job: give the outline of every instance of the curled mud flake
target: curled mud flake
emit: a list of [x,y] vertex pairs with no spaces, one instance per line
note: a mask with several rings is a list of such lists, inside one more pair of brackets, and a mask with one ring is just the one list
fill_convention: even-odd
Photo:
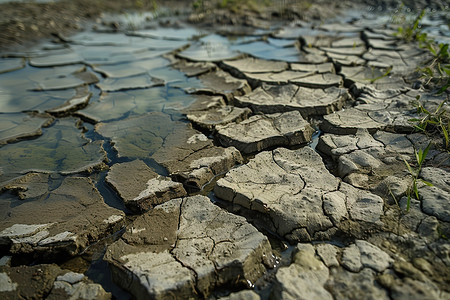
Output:
[[0,145],[15,142],[19,140],[24,139],[31,138],[37,136],[42,135],[42,127],[47,127],[52,123],[54,119],[48,115],[45,114],[41,115],[36,115],[20,113],[14,113],[12,114],[1,114],[0,127]]
[[92,96],[87,87],[81,88],[76,88],[76,95],[72,98],[67,101],[63,104],[57,107],[45,111],[46,112],[57,117],[66,116],[74,112],[87,106]]

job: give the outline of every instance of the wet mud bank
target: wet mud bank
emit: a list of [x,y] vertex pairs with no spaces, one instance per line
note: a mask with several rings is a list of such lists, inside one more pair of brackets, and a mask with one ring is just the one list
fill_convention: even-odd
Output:
[[[244,13],[230,13],[232,6],[214,10],[206,2],[185,15],[152,14],[104,15],[100,21],[71,36],[60,30],[55,40],[45,40],[28,49],[10,48],[0,54],[0,294],[10,298],[145,299],[189,298],[234,299],[391,299],[414,298],[445,299],[449,297],[450,254],[450,154],[444,138],[435,132],[419,133],[413,121],[425,117],[416,107],[440,113],[442,123],[449,120],[448,89],[436,94],[436,82],[422,79],[416,69],[434,53],[396,35],[398,25],[391,15],[346,3],[318,13],[317,6],[305,7],[303,1],[285,2],[258,11],[250,9]],[[422,29],[446,42],[450,35],[445,25],[447,8],[435,2],[436,14],[424,19]],[[310,18],[302,18],[301,10],[311,11]],[[381,2],[371,8],[384,7]]]

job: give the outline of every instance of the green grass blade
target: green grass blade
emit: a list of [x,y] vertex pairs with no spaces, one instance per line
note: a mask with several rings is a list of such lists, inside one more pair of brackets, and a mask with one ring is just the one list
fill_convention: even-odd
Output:
[[408,162],[404,159],[403,159],[408,169],[409,173],[413,176],[415,176],[416,171],[415,173],[414,171]]
[[423,152],[422,154],[421,161],[419,163],[420,167],[421,166],[423,162],[426,158],[429,151],[431,149],[432,143],[430,142]]
[[428,186],[433,187],[431,186],[435,186],[433,184],[429,182],[422,179],[419,180]]
[[[449,134],[447,129],[445,125],[445,124],[440,123],[442,124],[440,124],[444,137],[445,141],[445,148],[448,149],[449,147]],[[448,125],[450,129],[450,121],[448,124]]]
[[419,195],[418,189],[417,187],[417,183],[415,179],[414,180],[413,187],[414,193],[415,195],[417,200],[420,200]]
[[415,151],[416,162],[417,160],[418,165],[420,165],[422,160],[423,154],[422,150],[417,151],[419,152]]

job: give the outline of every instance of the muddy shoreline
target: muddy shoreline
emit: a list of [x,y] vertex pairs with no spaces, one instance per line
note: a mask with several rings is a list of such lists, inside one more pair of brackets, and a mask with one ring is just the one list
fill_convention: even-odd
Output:
[[[245,15],[260,15],[267,20],[279,20],[296,19],[305,21],[324,20],[335,17],[348,9],[361,8],[382,11],[394,10],[403,7],[403,3],[414,12],[426,8],[432,10],[448,9],[448,4],[439,0],[427,1],[392,1],[376,0],[335,2],[331,1],[316,1],[312,3],[302,0],[275,1],[269,5],[265,2],[261,5],[230,5],[220,9],[220,1],[202,1],[204,6],[197,5],[200,1],[185,0],[181,1],[137,1],[97,0],[93,1],[81,0],[65,0],[49,3],[0,3],[0,50],[24,50],[44,39],[50,39],[60,35],[66,36],[82,30],[90,23],[98,21],[98,18],[106,13],[119,14],[135,12],[139,13],[157,10],[161,8],[169,8],[173,14],[190,19],[193,23],[215,25],[226,23],[245,25]],[[111,29],[121,30],[113,23]],[[230,9],[234,17],[230,17]]]

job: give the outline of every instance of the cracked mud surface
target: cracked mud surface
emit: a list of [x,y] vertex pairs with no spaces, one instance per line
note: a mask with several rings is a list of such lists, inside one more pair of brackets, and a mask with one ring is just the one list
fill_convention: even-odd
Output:
[[[368,12],[349,3],[306,3],[284,1],[285,7],[267,7],[259,11],[243,9],[241,13],[207,7],[174,17],[169,10],[154,14],[105,15],[80,32],[67,36],[65,30],[56,30],[55,41],[44,40],[32,47],[10,48],[0,54],[0,295],[8,297],[107,299],[185,298],[266,299],[412,299],[416,298],[445,299],[449,298],[450,156],[439,137],[415,132],[411,119],[420,117],[414,102],[420,101],[428,111],[435,111],[443,101],[442,109],[448,114],[448,91],[434,95],[414,71],[431,54],[414,43],[407,43],[395,36],[397,24],[386,22],[387,15]],[[415,153],[431,142],[432,146],[418,177],[431,185],[418,183],[419,199],[408,200],[407,193],[412,180],[404,162],[417,167]],[[444,4],[432,0],[437,14],[424,20],[423,28],[432,36],[448,41]],[[33,30],[27,22],[20,34],[8,41],[19,41]],[[384,1],[365,1],[381,9],[390,6]],[[28,5],[50,11],[59,5]],[[112,12],[125,7],[110,1]],[[96,15],[94,2],[86,12]],[[55,25],[39,33],[46,37]],[[423,1],[415,1],[410,7],[420,7]],[[64,26],[65,9],[58,25]]]
[[[217,286],[224,285],[237,280],[234,284],[248,285],[252,283],[265,272],[265,265],[272,265],[271,249],[268,239],[242,218],[228,213],[211,203],[208,197],[195,196],[186,198],[171,200],[136,219],[120,240],[111,245],[106,251],[105,259],[111,263],[113,268],[113,276],[117,276],[123,287],[129,289],[138,298],[149,296],[156,299],[163,299],[167,294],[175,293],[181,297],[189,297],[196,296],[205,297]],[[124,276],[133,278],[127,287]]]

